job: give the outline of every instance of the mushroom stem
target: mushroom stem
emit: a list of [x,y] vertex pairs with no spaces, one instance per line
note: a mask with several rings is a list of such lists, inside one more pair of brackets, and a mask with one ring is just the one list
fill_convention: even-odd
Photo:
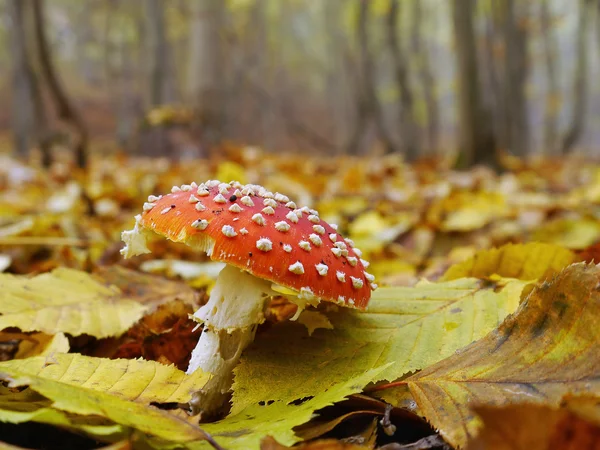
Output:
[[213,375],[204,387],[194,395],[190,403],[193,414],[201,412],[205,415],[211,416],[222,409],[233,381],[233,369],[237,364],[243,351],[253,340],[258,325],[264,321],[264,310],[266,301],[273,293],[270,288],[270,283],[255,277],[228,264],[220,273],[207,303],[196,312],[193,317],[204,325],[204,329],[197,345],[193,351],[187,373],[191,373],[198,369]]

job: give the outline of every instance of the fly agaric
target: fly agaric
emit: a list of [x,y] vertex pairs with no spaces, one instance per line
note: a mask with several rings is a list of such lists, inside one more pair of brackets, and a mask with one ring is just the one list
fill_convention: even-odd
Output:
[[339,234],[336,226],[320,219],[318,212],[307,207],[299,208],[284,195],[270,192],[260,185],[243,185],[237,182],[225,183],[211,180],[201,184],[174,186],[169,194],[162,196],[150,196],[144,205],[142,214],[137,215],[134,229],[121,234],[126,246],[120,251],[126,258],[150,252],[146,244],[147,237],[154,233],[205,252],[214,260],[226,263],[219,275],[207,303],[192,316],[205,327],[191,357],[188,374],[199,368],[214,375],[192,401],[192,411],[210,415],[219,410],[232,383],[232,371],[245,347],[253,340],[258,325],[263,322],[268,299],[281,294],[299,306],[295,318],[308,305],[314,305],[323,300],[358,309],[366,308],[372,290],[376,289],[373,276],[364,270],[368,265],[352,242]]

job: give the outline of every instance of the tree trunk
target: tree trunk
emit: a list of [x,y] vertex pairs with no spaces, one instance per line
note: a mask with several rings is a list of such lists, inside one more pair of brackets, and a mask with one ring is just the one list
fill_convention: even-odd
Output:
[[13,63],[12,84],[12,118],[15,147],[19,156],[23,157],[27,155],[35,127],[34,118],[33,90],[34,76],[26,43],[27,39],[24,10],[27,6],[23,0],[10,0],[7,5],[12,24],[10,37],[11,51]]
[[552,29],[549,0],[543,0],[541,6],[540,22],[541,22],[544,51],[546,75],[548,84],[546,93],[544,117],[544,129],[543,144],[545,153],[554,155],[558,146],[558,122],[559,100],[559,93],[560,89],[558,80],[557,65],[557,42]]
[[399,95],[400,125],[402,146],[407,161],[414,161],[419,155],[419,147],[416,121],[414,117],[414,99],[408,77],[407,62],[406,57],[398,40],[397,25],[397,20],[399,12],[399,0],[390,0],[387,21],[387,41],[392,60],[397,87]]
[[342,13],[343,0],[328,0],[323,2],[324,12],[323,17],[326,42],[326,53],[329,65],[326,75],[327,102],[330,109],[332,128],[332,135],[331,140],[338,149],[343,148],[343,141],[348,133],[348,111],[349,107],[348,96],[348,77],[345,70],[346,38],[343,31],[340,17]]
[[165,29],[164,10],[164,4],[162,0],[146,0],[146,19],[145,36],[149,47],[148,51],[149,63],[149,86],[148,99],[150,106],[154,107],[171,102],[170,101],[168,82],[169,77],[168,68],[169,55]]
[[588,85],[588,33],[590,18],[593,9],[586,8],[592,4],[587,0],[579,0],[579,14],[577,32],[576,64],[575,73],[573,81],[572,105],[572,114],[570,124],[562,143],[562,150],[565,154],[570,152],[581,137],[585,127],[585,115],[587,107]]
[[360,56],[361,73],[360,88],[357,97],[357,110],[356,123],[353,134],[347,147],[350,154],[357,154],[360,144],[360,140],[371,118],[373,120],[377,134],[387,153],[394,152],[395,147],[387,131],[384,121],[383,113],[377,97],[375,82],[375,68],[373,59],[369,45],[369,29],[368,25],[370,13],[370,8],[371,4],[370,0],[357,0],[359,3],[357,19],[357,34]]
[[88,156],[87,152],[88,138],[87,131],[82,119],[78,112],[71,103],[67,96],[55,70],[52,60],[51,54],[46,35],[43,7],[44,7],[43,0],[31,0],[33,8],[34,28],[39,61],[40,72],[48,89],[50,95],[57,111],[58,117],[71,127],[74,134],[73,145],[77,167],[83,168],[87,168]]
[[519,156],[524,156],[528,153],[529,143],[529,131],[527,109],[527,103],[525,91],[525,83],[527,76],[527,42],[525,28],[518,26],[514,0],[505,0],[500,4],[503,5],[502,17],[505,51],[505,84],[504,97],[510,101],[506,101],[506,121],[508,125],[508,145],[511,152]]
[[476,57],[475,34],[473,24],[474,0],[452,0],[452,8],[457,64],[459,120],[459,129],[461,153],[460,165],[467,167],[479,163],[485,163],[495,165],[495,153],[494,138],[489,125],[489,112],[485,111],[482,98],[478,62]]
[[203,143],[210,147],[221,140],[224,123],[223,92],[222,88],[224,75],[222,68],[222,53],[223,43],[219,33],[222,31],[225,11],[222,0],[193,0],[191,4],[189,60],[187,80],[187,96],[197,107],[201,122]]
[[422,84],[422,89],[425,101],[427,120],[427,139],[430,152],[438,147],[439,126],[440,127],[439,109],[436,93],[435,79],[432,71],[428,46],[423,42],[424,30],[424,24],[422,6],[422,0],[414,0],[413,5],[412,50],[417,60],[417,68],[418,78]]

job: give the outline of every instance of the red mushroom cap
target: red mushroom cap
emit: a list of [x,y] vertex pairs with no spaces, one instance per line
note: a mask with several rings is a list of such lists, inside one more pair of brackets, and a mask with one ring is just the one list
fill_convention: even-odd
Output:
[[320,219],[317,212],[306,207],[299,208],[284,195],[271,193],[259,185],[242,185],[236,182],[224,183],[214,180],[199,185],[193,184],[173,188],[172,193],[159,197],[150,197],[139,222],[141,226],[176,242],[182,242],[191,247],[207,250],[206,237],[210,238],[213,244],[210,254],[211,259],[239,267],[255,276],[295,290],[309,297],[313,295],[322,299],[362,309],[366,307],[371,295],[371,289],[376,289],[372,275],[365,272],[366,261],[360,259],[360,251],[353,248],[352,242],[343,238],[333,226]]

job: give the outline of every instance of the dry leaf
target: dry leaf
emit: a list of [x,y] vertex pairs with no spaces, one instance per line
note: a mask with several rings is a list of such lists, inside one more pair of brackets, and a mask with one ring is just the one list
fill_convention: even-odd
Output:
[[406,379],[408,385],[421,411],[449,442],[456,446],[464,446],[469,438],[474,436],[479,422],[469,411],[469,404],[501,406],[519,402],[525,397],[529,402],[556,407],[566,393],[598,392],[598,374],[600,370],[600,355],[596,350],[600,335],[600,292],[596,289],[600,282],[600,267],[578,263],[568,267],[552,280],[534,289],[515,314],[507,318],[498,329],[446,359]]

